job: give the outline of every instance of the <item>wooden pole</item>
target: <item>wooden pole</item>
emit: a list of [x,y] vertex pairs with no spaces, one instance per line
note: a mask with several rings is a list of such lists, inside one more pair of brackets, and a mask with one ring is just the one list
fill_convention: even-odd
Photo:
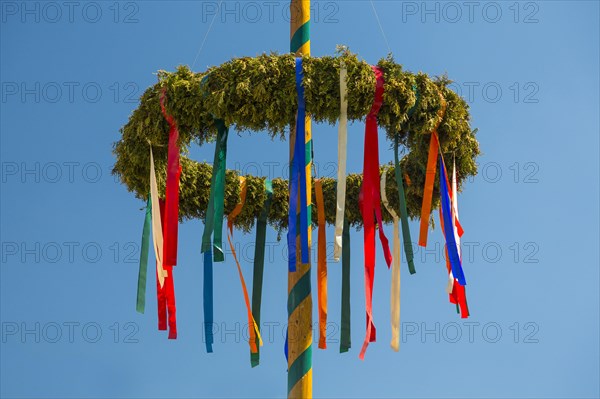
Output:
[[[301,257],[298,253],[296,271],[288,273],[288,398],[312,398],[312,311],[311,272],[310,257],[308,264],[300,264]],[[290,5],[290,51],[297,55],[310,55],[310,0],[291,0]],[[312,187],[311,183],[312,149],[311,120],[307,115],[305,122],[306,163],[307,189],[309,251],[311,246],[311,212]],[[292,127],[290,137],[290,165],[293,157],[293,145],[295,137],[295,129]],[[299,240],[296,248],[300,249]]]

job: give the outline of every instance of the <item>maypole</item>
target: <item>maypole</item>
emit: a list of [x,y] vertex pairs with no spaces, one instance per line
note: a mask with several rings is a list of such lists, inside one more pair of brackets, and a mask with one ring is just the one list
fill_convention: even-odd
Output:
[[[301,257],[297,256],[296,271],[288,271],[288,340],[287,344],[288,352],[288,398],[312,398],[312,304],[310,272],[311,268],[310,261],[306,264],[301,264]],[[290,5],[290,51],[297,56],[310,55],[310,0],[291,0]],[[311,177],[312,155],[311,121],[308,115],[305,119],[306,173],[308,216],[308,232],[309,250],[311,243],[311,200],[312,196]],[[292,164],[293,156],[293,146],[295,139],[295,130],[292,126],[290,137],[290,164]],[[297,245],[298,250],[301,245]]]

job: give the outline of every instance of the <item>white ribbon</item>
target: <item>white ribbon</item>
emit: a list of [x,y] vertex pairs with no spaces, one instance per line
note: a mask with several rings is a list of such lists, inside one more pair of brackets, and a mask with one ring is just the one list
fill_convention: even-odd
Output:
[[339,261],[342,250],[342,237],[345,207],[346,185],[346,171],[347,149],[347,108],[348,104],[347,99],[347,69],[343,60],[340,65],[340,117],[338,129],[338,163],[337,186],[336,211],[334,249],[334,261]]
[[167,277],[167,273],[163,268],[162,264],[163,250],[163,238],[160,208],[157,185],[155,170],[152,148],[150,145],[150,185],[152,209],[152,227],[153,241],[157,267],[157,273],[160,286],[162,288],[164,284],[164,278]]
[[381,198],[384,205],[387,210],[393,218],[393,258],[390,296],[391,318],[392,337],[391,342],[391,346],[394,351],[399,351],[400,333],[400,284],[401,280],[400,273],[401,251],[399,229],[399,218],[393,208],[389,206],[386,194],[386,178],[387,174],[385,170],[381,177]]

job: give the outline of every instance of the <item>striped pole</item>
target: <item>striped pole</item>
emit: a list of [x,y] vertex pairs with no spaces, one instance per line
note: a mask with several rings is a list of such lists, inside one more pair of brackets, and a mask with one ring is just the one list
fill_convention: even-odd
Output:
[[[312,398],[312,318],[311,271],[310,258],[308,264],[301,264],[301,256],[297,255],[296,272],[288,272],[288,398]],[[290,28],[290,51],[297,55],[310,55],[310,0],[290,0]],[[305,120],[306,165],[307,187],[309,252],[311,245],[311,220],[312,208],[311,204],[312,194],[311,176],[312,152],[311,119],[307,116]],[[293,157],[293,145],[295,137],[295,129],[292,127],[290,141],[290,165]],[[300,249],[299,243],[296,248]]]

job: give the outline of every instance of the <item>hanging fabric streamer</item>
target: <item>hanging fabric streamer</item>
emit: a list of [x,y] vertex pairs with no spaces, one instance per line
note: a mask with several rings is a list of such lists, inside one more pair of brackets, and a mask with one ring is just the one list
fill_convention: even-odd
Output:
[[233,224],[236,218],[241,212],[244,205],[247,192],[247,187],[246,178],[240,175],[240,201],[228,216],[228,236],[227,236],[229,245],[236,264],[242,289],[247,312],[249,337],[249,344],[251,349],[251,353],[257,353],[257,339],[261,346],[262,344],[258,327],[252,314],[250,302],[245,282],[239,261],[232,241],[233,231]]
[[171,266],[166,266],[165,271],[167,276],[165,279],[165,284],[162,290],[165,290],[165,294],[167,302],[168,318],[169,332],[168,339],[177,339],[176,307],[174,290],[173,267]]
[[459,255],[454,233],[454,220],[448,187],[448,183],[446,171],[442,156],[440,153],[440,190],[442,210],[444,225],[444,234],[446,241],[447,248],[452,270],[452,273],[459,283],[461,285],[466,285],[466,281],[463,273],[460,256]]
[[[260,334],[260,321],[262,293],[264,267],[266,230],[268,217],[272,201],[273,194],[272,181],[266,178],[265,186],[267,197],[256,223],[256,238],[254,260],[253,280],[252,287],[252,313],[257,324]],[[260,361],[260,349],[257,345],[257,353],[251,353],[251,366],[254,367],[258,366]]]
[[[159,306],[158,310],[159,322],[159,330],[166,330],[168,325],[169,332],[168,339],[177,339],[176,306],[175,301],[173,267],[171,266],[164,266],[164,286],[160,287],[160,281],[158,273],[159,268],[157,265],[157,294]],[[159,199],[161,222],[164,221],[166,210],[165,201]],[[162,223],[163,229],[163,237],[166,233],[165,231],[165,223]]]
[[151,220],[152,204],[150,194],[148,197],[143,228],[141,247],[139,268],[138,277],[137,295],[136,306],[136,311],[143,314],[145,310],[145,298],[147,274],[147,267],[149,252],[149,241]]
[[426,173],[425,186],[424,186],[420,225],[419,245],[425,247],[427,246],[427,239],[429,223],[435,178],[437,170],[437,160],[439,144],[438,143],[437,134],[435,131],[431,133]]
[[400,213],[402,229],[402,233],[407,262],[410,274],[414,274],[416,272],[413,259],[414,257],[411,236],[408,221],[408,217],[404,187],[402,179],[402,172],[399,160],[398,146],[399,147],[398,137],[396,134],[394,142],[395,173],[395,179],[397,184],[399,197]]
[[[217,128],[217,137],[213,165],[210,194],[205,219],[205,226],[202,238],[202,243],[201,252],[205,253],[213,248],[214,252],[214,262],[220,262],[224,261],[223,247],[222,242],[222,235],[224,212],[224,199],[225,179],[228,129],[223,120],[215,119],[215,125]],[[211,245],[211,236],[214,232],[214,240]]]
[[203,293],[204,326],[204,336],[206,349],[207,353],[212,353],[214,340],[213,333],[213,275],[212,252],[210,247],[204,254]]
[[374,103],[366,121],[366,126],[364,152],[363,181],[359,197],[359,204],[362,216],[364,227],[365,278],[367,331],[359,357],[363,361],[368,344],[376,340],[376,331],[372,316],[372,296],[375,261],[375,230],[374,215],[377,220],[380,240],[382,244],[387,265],[391,266],[392,258],[389,248],[388,241],[384,234],[381,214],[379,168],[377,115],[383,102],[384,86],[384,80],[383,71],[378,67],[372,66],[373,71],[376,77],[376,86]]
[[350,263],[351,259],[350,255],[350,233],[348,220],[344,218],[342,241],[342,293],[340,339],[340,353],[347,352],[351,347],[351,319],[350,286]]
[[164,288],[160,286],[159,281],[158,270],[158,266],[155,271],[156,278],[157,298],[158,329],[159,331],[163,331],[167,330],[167,302],[165,290]]
[[[449,302],[456,305],[456,311],[461,314],[461,318],[468,318],[469,314],[466,298],[465,286],[460,285],[457,280],[453,277],[452,268],[448,254],[448,246],[446,243],[444,247],[447,271],[449,276],[449,280],[446,289],[449,295]],[[440,206],[439,210],[440,224],[443,231],[445,231],[443,217],[442,209]]]
[[296,124],[296,131],[294,147],[294,156],[292,162],[292,173],[290,177],[289,218],[288,242],[289,262],[289,271],[292,272],[296,270],[296,255],[297,215],[298,205],[300,208],[300,228],[301,262],[305,264],[309,263],[308,234],[307,191],[306,168],[306,148],[304,140],[305,134],[305,120],[306,114],[305,110],[304,89],[302,84],[303,74],[303,66],[302,57],[296,58],[296,85],[298,96],[298,108]]
[[341,60],[340,69],[340,116],[338,130],[338,163],[337,184],[336,207],[335,232],[334,245],[334,261],[339,261],[342,250],[342,239],[344,218],[346,190],[346,171],[347,149],[347,109],[348,105],[347,76],[347,68],[344,62]]
[[434,185],[435,178],[437,167],[436,163],[438,154],[439,144],[437,130],[442,121],[445,114],[447,104],[441,92],[438,89],[438,94],[440,98],[441,106],[438,112],[438,120],[436,125],[431,134],[426,173],[426,177],[423,195],[423,199],[421,213],[419,241],[419,245],[425,247],[427,246],[427,239],[431,209]]
[[214,262],[223,262],[224,258],[222,238],[224,214],[224,195],[226,168],[227,143],[228,135],[228,128],[221,119],[216,119],[216,123],[218,131],[219,149],[218,158],[219,156],[217,174],[215,180],[215,186],[214,209],[215,214],[214,219],[214,235],[213,240]]
[[318,217],[318,264],[317,277],[318,299],[319,323],[319,342],[318,347],[321,349],[326,349],[327,303],[327,260],[326,245],[325,214],[323,192],[322,187],[322,183],[320,179],[315,179],[315,192]]
[[175,266],[177,262],[178,230],[179,214],[179,184],[181,171],[180,160],[180,150],[178,144],[178,139],[179,135],[177,125],[172,115],[168,114],[165,106],[166,88],[163,88],[160,97],[160,104],[162,112],[170,127],[168,145],[167,174],[165,196],[165,214],[163,219],[164,223],[164,237],[163,266]]
[[[163,267],[163,248],[164,244],[163,240],[160,207],[155,205],[152,209],[152,231],[157,271],[157,275],[161,289],[164,285],[164,280],[166,273]],[[152,148],[150,145],[150,196],[153,204],[159,204],[159,200],[157,184],[154,161]]]
[[211,238],[215,224],[215,200],[216,192],[221,190],[217,188],[217,177],[220,171],[221,149],[222,143],[227,139],[222,136],[227,135],[227,130],[223,128],[225,123],[219,123],[216,119],[215,123],[217,127],[217,135],[211,180],[211,186],[207,208],[205,216],[205,225],[202,240],[201,252],[204,254],[203,271],[203,299],[204,321],[204,330],[206,350],[208,353],[212,353],[214,340],[213,333],[213,269],[213,256]]
[[392,336],[391,342],[391,346],[394,351],[399,351],[400,333],[400,285],[401,281],[400,270],[401,251],[399,233],[399,218],[393,208],[389,205],[386,193],[386,186],[387,174],[384,170],[381,177],[381,196],[383,204],[392,217],[393,221],[393,259],[390,294],[390,312]]
[[[453,160],[452,189],[450,193],[454,215],[454,232],[459,256],[462,263],[462,253],[460,244],[461,238],[464,233],[459,221],[458,206],[458,193],[457,182],[456,163],[454,158]],[[459,284],[450,271],[449,277],[450,276],[452,280],[452,293],[455,299],[456,305],[460,307],[461,318],[468,318],[469,314],[466,298],[466,287]]]

